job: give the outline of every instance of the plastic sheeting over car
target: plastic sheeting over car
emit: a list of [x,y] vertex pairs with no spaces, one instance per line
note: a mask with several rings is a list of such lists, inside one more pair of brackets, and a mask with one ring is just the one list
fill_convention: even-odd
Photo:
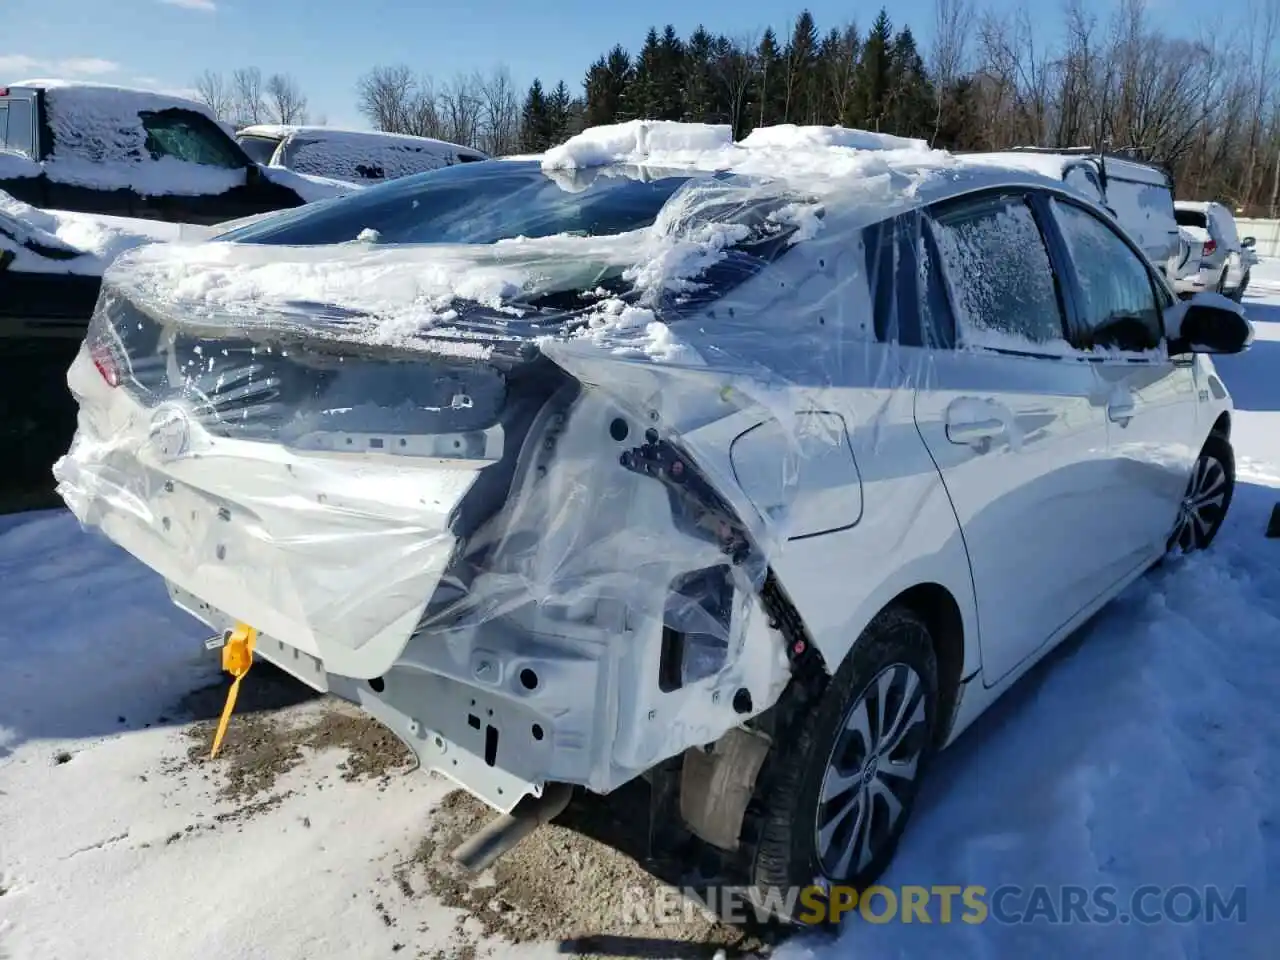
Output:
[[[557,778],[607,788],[686,746],[706,742],[774,702],[807,643],[785,620],[787,581],[772,574],[796,540],[855,527],[863,517],[863,472],[885,452],[909,448],[927,465],[905,387],[929,375],[928,352],[897,349],[938,343],[928,313],[940,295],[935,249],[913,214],[928,186],[961,175],[955,159],[908,142],[858,150],[799,127],[803,152],[775,133],[755,149],[732,144],[639,166],[511,163],[461,166],[243,228],[223,243],[139,249],[113,266],[70,383],[81,405],[79,434],[55,472],[66,504],[199,602],[198,613],[246,622],[335,675],[376,680],[400,668],[493,693],[495,706],[535,722],[528,756],[496,763],[525,784]],[[539,761],[543,724],[555,732],[551,758]],[[622,720],[641,713],[658,722],[640,731]],[[700,696],[653,699],[680,689]],[[418,700],[453,696],[435,687]]]

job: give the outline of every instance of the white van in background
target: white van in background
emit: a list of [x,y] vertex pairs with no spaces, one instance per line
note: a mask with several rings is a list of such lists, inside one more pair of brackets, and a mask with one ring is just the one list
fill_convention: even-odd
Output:
[[468,147],[435,139],[393,133],[348,130],[319,126],[260,124],[242,128],[236,135],[237,142],[255,161],[273,167],[360,184],[376,183],[460,163],[488,160],[486,154]]
[[1179,281],[1199,272],[1198,252],[1179,228],[1174,205],[1174,187],[1171,175],[1159,166],[1120,155],[1087,148],[1056,148],[1016,147],[1006,153],[992,154],[1002,162],[1061,180],[1100,203],[1141,246],[1151,262],[1161,269],[1172,287],[1179,288]]

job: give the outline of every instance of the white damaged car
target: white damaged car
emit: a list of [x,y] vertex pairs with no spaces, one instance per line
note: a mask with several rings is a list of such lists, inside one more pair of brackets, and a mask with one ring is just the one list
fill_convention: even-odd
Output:
[[[1253,333],[1239,306],[1212,293],[1179,303],[1160,273],[1104,209],[1058,178],[928,149],[924,143],[836,128],[767,127],[734,144],[726,127],[638,122],[587,131],[538,160],[453,166],[249,224],[207,244],[142,247],[114,264],[69,382],[80,403],[78,439],[55,471],[70,509],[165,577],[175,601],[217,630],[237,676],[255,655],[362,707],[401,736],[425,766],[448,775],[505,815],[456,854],[478,868],[563,807],[573,787],[605,794],[640,776],[654,783],[654,819],[721,853],[728,870],[757,892],[867,885],[889,863],[929,761],[1069,632],[1170,551],[1207,547],[1232,500],[1231,400],[1208,355],[1245,350]],[[785,892],[770,909],[803,920]]]

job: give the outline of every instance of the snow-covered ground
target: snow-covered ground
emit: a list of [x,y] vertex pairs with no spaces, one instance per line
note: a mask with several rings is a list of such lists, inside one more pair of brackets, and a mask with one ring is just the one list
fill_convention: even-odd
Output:
[[[475,950],[458,939],[459,912],[399,880],[449,788],[420,773],[354,776],[350,757],[313,740],[250,802],[227,779],[256,773],[202,763],[179,701],[215,676],[199,627],[172,607],[152,574],[60,512],[0,518],[0,956],[11,958],[299,958],[451,956]],[[1280,493],[1280,261],[1258,266],[1247,305],[1258,331],[1250,353],[1217,362],[1237,402],[1234,433],[1240,480],[1228,522],[1212,552],[1168,563],[1140,581],[1000,703],[937,762],[886,885],[1113,886],[1123,895],[1144,884],[1247,890],[1245,921],[1214,924],[962,923],[871,924],[854,917],[837,940],[797,937],[779,949],[785,958],[901,957],[1271,957],[1280,927],[1280,708],[1280,542],[1262,536]],[[610,895],[566,866],[544,878],[560,897]],[[552,956],[558,945],[488,942],[495,956]],[[294,707],[292,723],[306,725],[326,706],[313,700]]]

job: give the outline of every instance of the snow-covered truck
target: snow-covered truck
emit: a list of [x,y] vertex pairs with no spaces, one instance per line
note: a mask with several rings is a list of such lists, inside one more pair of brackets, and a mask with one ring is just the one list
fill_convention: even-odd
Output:
[[360,189],[356,185],[256,164],[205,105],[176,96],[115,86],[59,80],[27,80],[0,87],[0,190],[33,207],[182,223],[213,224],[297,206]]

